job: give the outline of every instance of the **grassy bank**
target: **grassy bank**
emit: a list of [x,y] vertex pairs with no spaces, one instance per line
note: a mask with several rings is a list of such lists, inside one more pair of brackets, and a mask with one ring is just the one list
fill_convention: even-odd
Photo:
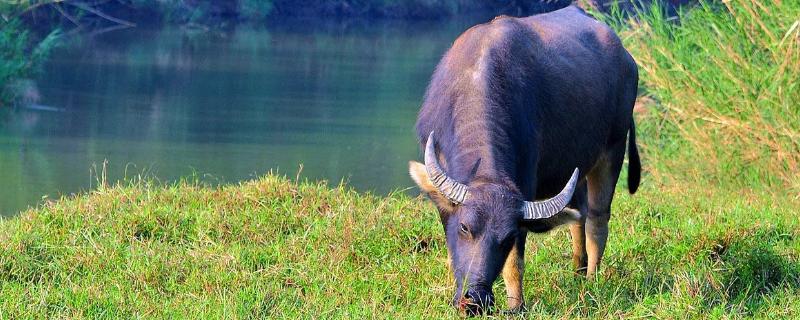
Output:
[[[215,188],[184,184],[154,187],[145,183],[107,188],[47,205],[0,223],[0,318],[53,317],[253,318],[266,317],[440,317],[457,315],[447,305],[451,292],[443,237],[434,208],[425,202],[399,194],[383,198],[359,194],[345,187],[331,189],[322,184],[298,183],[271,175],[252,182]],[[800,304],[796,298],[800,287],[800,239],[796,209],[754,196],[716,194],[691,196],[659,193],[659,186],[647,183],[639,196],[620,195],[615,203],[612,235],[602,278],[589,282],[576,277],[570,270],[568,233],[564,230],[530,238],[525,284],[531,317],[575,318],[580,317],[658,316],[667,319],[681,314],[689,317],[800,316]]]

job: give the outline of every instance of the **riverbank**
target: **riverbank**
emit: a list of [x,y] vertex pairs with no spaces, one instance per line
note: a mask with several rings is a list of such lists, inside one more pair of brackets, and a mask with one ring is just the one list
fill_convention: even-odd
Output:
[[[213,188],[184,183],[162,186],[145,182],[105,188],[48,204],[0,224],[0,313],[5,318],[44,317],[267,318],[298,317],[352,318],[445,317],[457,315],[447,304],[452,288],[445,263],[446,248],[436,212],[426,201],[397,193],[384,198],[356,192],[345,186],[330,188],[321,183],[300,183],[272,175],[240,184]],[[800,317],[796,296],[800,288],[799,239],[796,208],[753,194],[746,196],[691,188],[679,193],[664,193],[666,188],[648,179],[635,197],[620,193],[614,204],[610,241],[601,278],[587,282],[571,273],[569,235],[565,228],[543,236],[530,236],[525,285],[531,317],[622,317],[647,316],[667,319],[677,314],[689,317]]]

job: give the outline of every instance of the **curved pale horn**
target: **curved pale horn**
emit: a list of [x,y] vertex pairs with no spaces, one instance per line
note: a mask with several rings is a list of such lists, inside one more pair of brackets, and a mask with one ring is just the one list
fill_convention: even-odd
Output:
[[577,182],[579,174],[578,168],[576,168],[573,173],[569,181],[559,194],[552,198],[545,200],[533,202],[525,201],[523,208],[524,219],[527,220],[546,219],[552,217],[563,209],[571,199],[573,195]]
[[433,132],[431,132],[428,137],[425,150],[424,160],[427,173],[431,182],[441,194],[451,201],[456,204],[463,204],[469,195],[468,187],[467,186],[456,181],[446,175],[438,162],[434,145]]

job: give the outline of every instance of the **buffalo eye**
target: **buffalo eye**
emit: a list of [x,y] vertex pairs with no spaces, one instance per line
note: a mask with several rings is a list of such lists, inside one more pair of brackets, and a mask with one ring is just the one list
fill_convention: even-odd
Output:
[[462,223],[460,225],[460,229],[459,231],[464,235],[468,235],[469,231],[466,225]]

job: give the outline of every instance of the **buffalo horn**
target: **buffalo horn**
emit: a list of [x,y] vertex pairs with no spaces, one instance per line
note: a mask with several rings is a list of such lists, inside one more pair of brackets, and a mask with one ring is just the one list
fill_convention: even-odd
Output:
[[434,135],[432,131],[428,137],[426,144],[424,159],[427,173],[431,182],[441,194],[451,201],[456,204],[463,204],[469,195],[468,187],[447,176],[439,165],[434,145]]
[[530,201],[525,201],[523,208],[524,219],[527,220],[546,219],[555,215],[565,207],[571,199],[575,190],[579,174],[579,170],[576,168],[573,172],[571,177],[561,192],[554,197],[546,200],[532,202]]

